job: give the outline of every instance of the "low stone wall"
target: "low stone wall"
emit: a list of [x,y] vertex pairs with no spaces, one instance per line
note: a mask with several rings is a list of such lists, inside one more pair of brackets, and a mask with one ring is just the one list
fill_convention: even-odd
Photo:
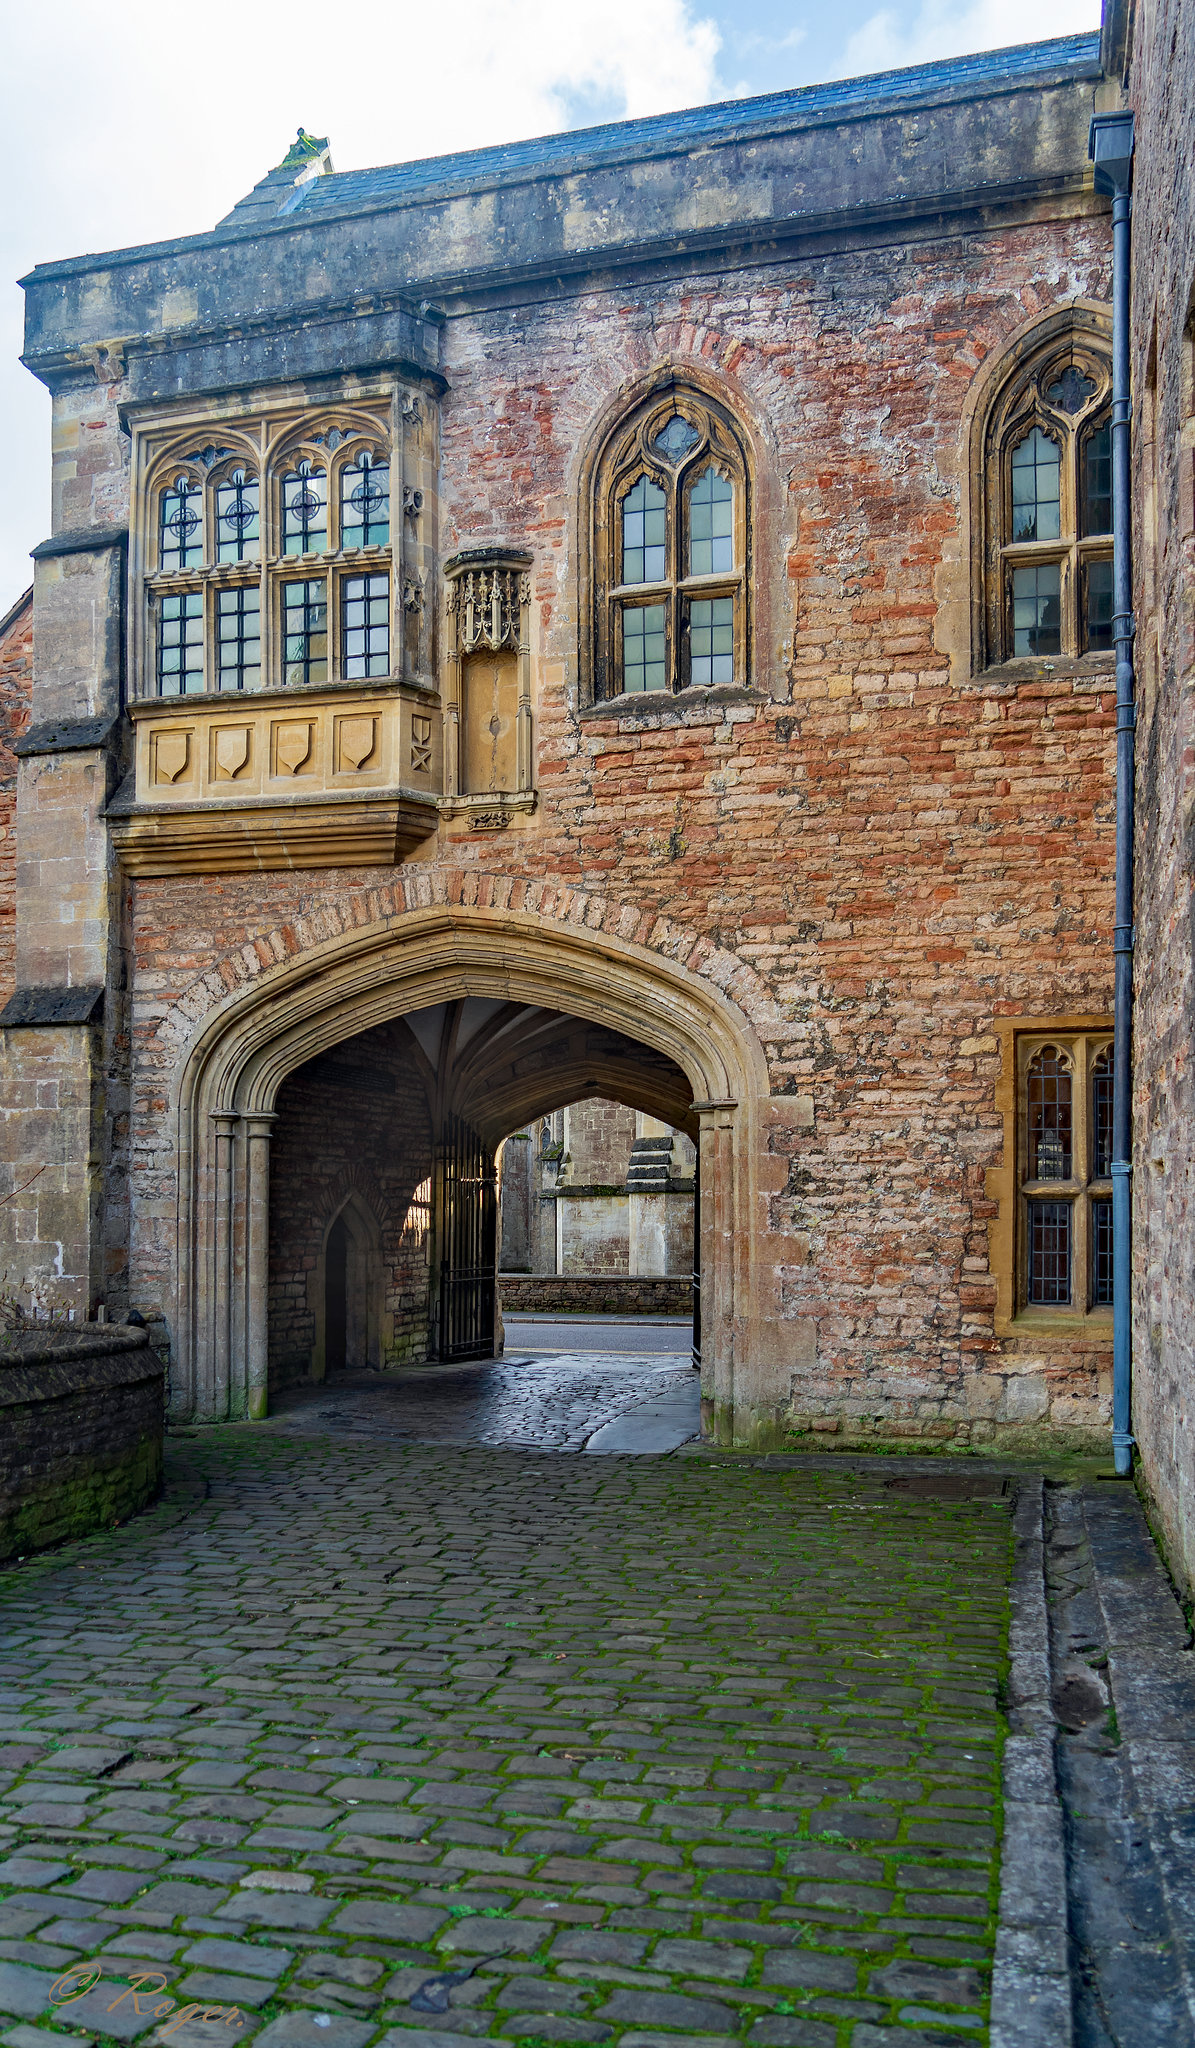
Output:
[[691,1311],[691,1284],[687,1277],[651,1278],[614,1275],[502,1275],[499,1283],[502,1308],[507,1316],[522,1313],[585,1313],[615,1315],[664,1314],[688,1315]]
[[12,1334],[0,1343],[0,1559],[23,1555],[126,1518],[152,1498],[161,1484],[164,1423],[164,1368],[143,1330],[118,1328]]

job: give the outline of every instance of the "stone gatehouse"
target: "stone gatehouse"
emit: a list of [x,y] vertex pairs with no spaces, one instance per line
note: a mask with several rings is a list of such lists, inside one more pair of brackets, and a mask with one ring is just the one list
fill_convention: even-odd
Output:
[[926,1435],[963,1445],[1101,1436],[1107,1424],[1110,1315],[1108,1136],[1113,825],[1108,446],[1110,227],[1086,160],[1089,115],[1108,93],[1095,36],[1080,37],[392,168],[341,174],[309,136],[210,234],[39,267],[28,279],[27,364],[54,394],[54,532],[36,549],[30,727],[18,740],[15,944],[5,1024],[5,1264],[68,1295],[78,1314],[141,1312],[169,1339],[174,1409],[205,1421],[265,1412],[271,1387],[354,1363],[485,1356],[495,1340],[496,1147],[533,1120],[597,1096],[679,1131],[697,1148],[702,1377],[708,1429],[755,1444],[816,1424],[846,1439]]

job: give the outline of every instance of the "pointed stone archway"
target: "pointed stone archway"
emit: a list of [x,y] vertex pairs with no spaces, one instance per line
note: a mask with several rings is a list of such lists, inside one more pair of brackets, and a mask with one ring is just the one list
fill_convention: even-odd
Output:
[[[211,1010],[193,1036],[178,1070],[179,1225],[173,1380],[177,1412],[212,1421],[267,1412],[269,1147],[278,1091],[289,1074],[330,1046],[392,1018],[472,998],[548,1012],[610,1031],[662,1055],[684,1075],[690,1098],[665,1112],[690,1128],[700,1143],[703,1413],[713,1433],[731,1439],[736,1398],[750,1410],[759,1405],[755,1366],[769,1370],[768,1303],[758,1282],[758,1151],[768,1098],[766,1066],[758,1040],[743,1013],[711,982],[640,944],[508,911],[439,907],[347,932],[267,972]],[[496,1143],[531,1098],[525,1085],[495,1096],[489,1078],[476,1108]]]

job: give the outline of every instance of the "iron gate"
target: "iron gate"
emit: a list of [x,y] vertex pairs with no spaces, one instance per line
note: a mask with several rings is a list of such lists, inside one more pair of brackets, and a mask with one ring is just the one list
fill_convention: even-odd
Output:
[[462,1118],[450,1115],[445,1121],[441,1160],[437,1238],[440,1270],[438,1354],[444,1360],[463,1361],[493,1356],[497,1299],[497,1173],[493,1155],[473,1128]]

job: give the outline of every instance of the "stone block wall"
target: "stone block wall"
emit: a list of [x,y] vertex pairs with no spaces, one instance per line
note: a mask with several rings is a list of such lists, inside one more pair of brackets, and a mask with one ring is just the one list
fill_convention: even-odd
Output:
[[0,1559],[21,1555],[123,1520],[152,1499],[162,1483],[165,1370],[142,1330],[111,1329],[80,1332],[56,1331],[11,1335],[0,1344]]
[[685,1278],[632,1277],[607,1273],[595,1276],[574,1275],[503,1275],[499,1284],[503,1313],[509,1316],[530,1313],[615,1316],[660,1315],[688,1316],[691,1312],[691,1285]]
[[1145,1479],[1177,1578],[1195,1590],[1195,1463],[1190,1452],[1195,1415],[1195,1262],[1190,1254],[1195,1223],[1195,216],[1190,169],[1195,157],[1195,52],[1189,16],[1180,0],[1159,0],[1148,12],[1135,8],[1129,100],[1136,113],[1132,299],[1136,659],[1138,671],[1135,1064],[1133,1425]]
[[18,763],[11,746],[25,731],[29,722],[33,680],[32,649],[32,590],[28,591],[0,620],[0,1007],[6,1002],[14,987],[16,938],[15,917],[16,861],[15,818]]
[[321,1259],[329,1227],[346,1202],[355,1197],[377,1221],[381,1261],[378,1363],[389,1365],[426,1356],[429,1311],[428,1290],[431,1142],[427,1099],[408,1026],[399,1020],[366,1032],[295,1071],[280,1091],[271,1162],[270,1292],[270,1383],[272,1390],[311,1376],[317,1356],[322,1289]]

